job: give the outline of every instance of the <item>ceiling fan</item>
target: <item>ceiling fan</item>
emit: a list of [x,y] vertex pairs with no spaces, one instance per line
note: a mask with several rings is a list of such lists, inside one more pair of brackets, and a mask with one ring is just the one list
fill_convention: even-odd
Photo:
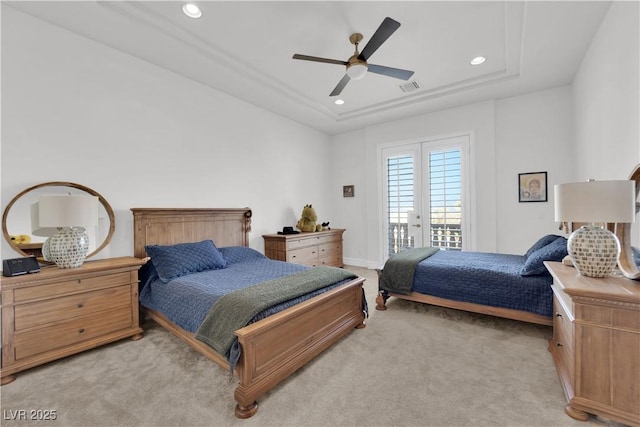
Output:
[[319,62],[342,65],[346,66],[346,72],[344,76],[330,94],[330,96],[338,96],[351,79],[357,80],[362,78],[368,72],[370,72],[403,80],[408,80],[415,73],[412,71],[367,63],[370,56],[400,27],[400,23],[388,17],[386,17],[364,48],[361,53],[358,50],[358,45],[363,40],[363,35],[359,33],[352,34],[349,39],[351,43],[355,45],[355,53],[346,61],[336,60],[298,54],[293,54],[293,59],[305,60]]

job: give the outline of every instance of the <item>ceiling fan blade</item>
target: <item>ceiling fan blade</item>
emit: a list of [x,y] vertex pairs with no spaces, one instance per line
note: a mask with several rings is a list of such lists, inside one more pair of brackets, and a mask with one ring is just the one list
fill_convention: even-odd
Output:
[[368,72],[370,72],[395,78],[403,80],[409,80],[413,76],[414,72],[412,71],[383,66],[372,64],[368,64]]
[[339,95],[350,80],[351,79],[349,75],[345,74],[344,76],[337,85],[331,93],[330,96],[335,96]]
[[367,61],[370,56],[401,26],[400,23],[388,17],[386,17],[369,41],[360,54],[358,58],[362,60]]
[[328,63],[347,66],[346,65],[349,63],[345,61],[329,59],[311,56],[298,54],[294,54],[292,58],[295,59],[312,61],[317,62]]

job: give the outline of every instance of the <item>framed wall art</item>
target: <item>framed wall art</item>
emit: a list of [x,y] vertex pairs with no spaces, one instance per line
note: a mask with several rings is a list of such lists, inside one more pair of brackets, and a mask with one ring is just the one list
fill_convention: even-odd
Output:
[[344,186],[343,187],[343,197],[354,197],[354,185],[346,185]]
[[518,174],[518,180],[519,202],[547,202],[547,172],[530,172],[528,173],[522,173]]

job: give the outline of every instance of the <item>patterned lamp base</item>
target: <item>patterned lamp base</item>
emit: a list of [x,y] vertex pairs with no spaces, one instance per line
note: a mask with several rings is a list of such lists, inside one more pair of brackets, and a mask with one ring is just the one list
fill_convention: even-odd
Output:
[[60,268],[74,268],[82,265],[88,253],[89,245],[89,238],[84,228],[78,227],[68,228],[70,227],[60,228],[57,234],[47,239],[43,248],[43,255],[45,260],[53,262]]
[[572,259],[574,265],[581,275],[592,277],[606,277],[610,275],[616,266],[620,249],[620,243],[614,234],[604,228],[592,225],[584,226],[577,230],[569,237],[567,245],[568,252]]

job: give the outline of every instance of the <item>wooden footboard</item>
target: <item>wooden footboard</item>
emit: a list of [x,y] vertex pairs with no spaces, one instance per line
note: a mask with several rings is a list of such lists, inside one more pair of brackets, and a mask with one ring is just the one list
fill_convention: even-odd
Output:
[[[235,373],[239,378],[239,383],[235,391],[236,408],[235,415],[239,418],[248,418],[255,414],[258,408],[257,399],[272,388],[353,329],[364,327],[365,316],[362,310],[364,278],[357,278],[345,284],[236,331],[242,350],[241,358],[235,368]],[[161,314],[152,310],[147,310],[149,317],[188,343],[195,349],[228,371],[229,365],[226,359],[207,345],[195,338],[195,334],[186,331],[174,324]]]

